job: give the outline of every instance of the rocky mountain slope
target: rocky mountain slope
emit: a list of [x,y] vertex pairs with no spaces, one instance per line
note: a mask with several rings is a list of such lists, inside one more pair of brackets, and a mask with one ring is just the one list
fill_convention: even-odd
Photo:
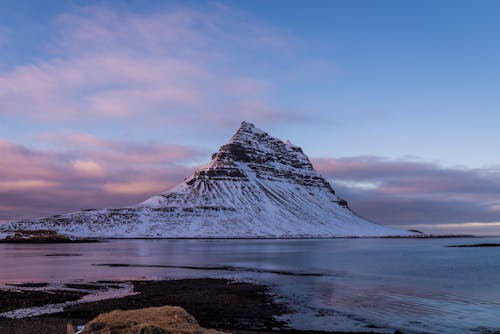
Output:
[[233,137],[212,156],[212,160],[175,188],[146,200],[140,204],[122,208],[87,210],[51,217],[0,225],[0,232],[7,233],[16,229],[50,229],[62,234],[79,237],[123,237],[214,238],[219,237],[230,238],[241,237],[246,238],[267,237],[290,238],[294,237],[389,236],[411,236],[411,232],[385,227],[365,220],[349,209],[347,202],[337,196],[329,183],[313,167],[308,158],[299,147],[270,136],[250,123],[243,122]]

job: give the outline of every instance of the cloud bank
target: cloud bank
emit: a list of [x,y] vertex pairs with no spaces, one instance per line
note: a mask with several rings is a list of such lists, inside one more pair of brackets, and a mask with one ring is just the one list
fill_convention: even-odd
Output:
[[0,139],[0,176],[0,222],[52,215],[87,208],[123,206],[137,203],[151,195],[164,191],[180,182],[194,170],[189,161],[199,158],[201,151],[191,147],[176,145],[126,143],[100,139],[84,133],[70,133],[62,135],[49,135],[47,140],[56,140],[64,143],[64,150],[55,151],[29,148]]
[[[432,229],[432,224],[441,224],[435,227],[441,229],[461,229],[457,224],[474,222],[487,223],[500,221],[500,168],[491,168],[473,169],[445,167],[432,163],[417,161],[393,160],[370,156],[366,157],[332,158],[317,158],[312,161],[321,173],[332,182],[338,194],[349,200],[353,209],[357,212],[375,221],[395,226],[404,225],[427,229]],[[471,229],[463,225],[464,229]]]

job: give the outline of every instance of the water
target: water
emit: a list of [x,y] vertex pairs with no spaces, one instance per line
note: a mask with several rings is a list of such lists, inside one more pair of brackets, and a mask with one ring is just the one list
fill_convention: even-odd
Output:
[[[486,333],[500,330],[500,248],[449,248],[445,245],[481,243],[500,243],[500,238],[476,239],[333,239],[317,240],[117,240],[100,243],[78,244],[0,244],[0,283],[88,281],[126,279],[153,279],[195,277],[221,277],[267,283],[292,306],[296,313],[286,318],[293,327],[301,329],[342,330],[374,330],[375,325],[382,332],[397,329],[422,333]],[[95,266],[98,264],[128,264],[137,266],[127,267]]]

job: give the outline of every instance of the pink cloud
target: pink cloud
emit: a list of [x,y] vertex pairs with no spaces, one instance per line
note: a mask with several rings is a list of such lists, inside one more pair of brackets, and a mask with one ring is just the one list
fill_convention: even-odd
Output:
[[[40,120],[48,123],[63,122],[72,124],[90,120],[118,120],[128,122],[166,122],[184,127],[191,127],[197,124],[211,124],[219,126],[233,125],[244,119],[266,122],[295,120],[285,111],[269,102],[269,95],[274,88],[267,80],[240,73],[241,64],[237,64],[237,59],[248,47],[272,50],[271,44],[287,43],[287,39],[271,27],[252,22],[241,14],[215,5],[213,10],[202,13],[195,10],[179,8],[147,14],[139,14],[100,7],[86,7],[75,13],[62,15],[56,19],[57,35],[48,46],[54,57],[42,62],[21,66],[0,74],[0,113],[11,117]],[[240,106],[253,106],[251,111]]]
[[373,156],[366,157],[332,158],[314,158],[313,163],[320,172],[331,181],[338,194],[347,199],[354,210],[378,222],[395,225],[480,222],[492,222],[500,220],[500,168],[467,169],[458,167],[445,167],[432,163],[417,161],[387,159]]
[[105,161],[111,164],[115,164],[124,163],[132,165],[137,164],[148,164],[158,162],[164,163],[165,162],[179,164],[190,162],[190,160],[201,155],[202,151],[196,148],[190,146],[173,144],[151,143],[123,142],[115,140],[99,138],[86,133],[70,131],[59,133],[43,133],[38,135],[37,138],[47,143],[52,143],[56,148],[63,142],[64,146],[58,148],[69,152],[76,151],[81,155],[92,161]]
[[190,164],[193,159],[197,160],[202,154],[200,150],[188,146],[123,142],[107,140],[82,133],[69,133],[61,135],[42,135],[45,141],[52,140],[67,144],[56,151],[50,150],[32,149],[0,139],[0,155],[2,159],[0,163],[0,222],[50,215],[87,208],[122,206],[140,202],[150,196],[173,187],[191,174],[194,169]]
[[74,119],[83,116],[89,118],[101,117],[114,118],[126,116],[145,116],[149,112],[157,112],[162,108],[168,110],[177,106],[188,107],[196,106],[200,98],[197,87],[188,82],[183,82],[188,78],[196,77],[196,73],[193,74],[195,66],[189,66],[181,62],[161,61],[150,63],[123,56],[96,56],[82,59],[59,61],[55,64],[43,64],[36,66],[25,66],[0,77],[0,96],[2,100],[2,113],[14,116],[24,115],[25,117],[46,120]]
[[106,171],[105,168],[98,163],[94,161],[90,160],[76,160],[71,164],[73,165],[73,169],[79,174],[84,176],[97,177],[101,177],[106,175]]

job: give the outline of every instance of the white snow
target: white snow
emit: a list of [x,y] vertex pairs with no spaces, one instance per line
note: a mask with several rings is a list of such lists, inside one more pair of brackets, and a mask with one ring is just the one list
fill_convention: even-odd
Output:
[[[112,288],[98,291],[85,295],[78,300],[54,304],[47,304],[42,306],[25,308],[18,309],[6,312],[0,313],[0,318],[9,318],[13,319],[31,317],[56,313],[64,311],[65,307],[84,303],[93,302],[115,298],[120,298],[136,294],[133,288],[133,284],[127,283],[115,283],[113,284],[119,288]],[[6,289],[16,291],[28,290],[33,291],[44,291],[49,289],[34,289],[10,288],[3,286],[3,289]],[[66,290],[78,290],[76,289],[63,289]]]
[[139,204],[121,209],[105,209],[76,212],[61,216],[14,223],[0,226],[0,233],[15,229],[52,229],[64,234],[77,237],[113,237],[222,238],[294,238],[412,236],[416,233],[381,226],[362,218],[343,205],[343,200],[337,197],[331,187],[312,166],[309,160],[299,147],[270,136],[249,123],[243,122],[241,127],[227,144],[223,146],[211,161],[196,171],[193,175],[171,190],[150,198]]

